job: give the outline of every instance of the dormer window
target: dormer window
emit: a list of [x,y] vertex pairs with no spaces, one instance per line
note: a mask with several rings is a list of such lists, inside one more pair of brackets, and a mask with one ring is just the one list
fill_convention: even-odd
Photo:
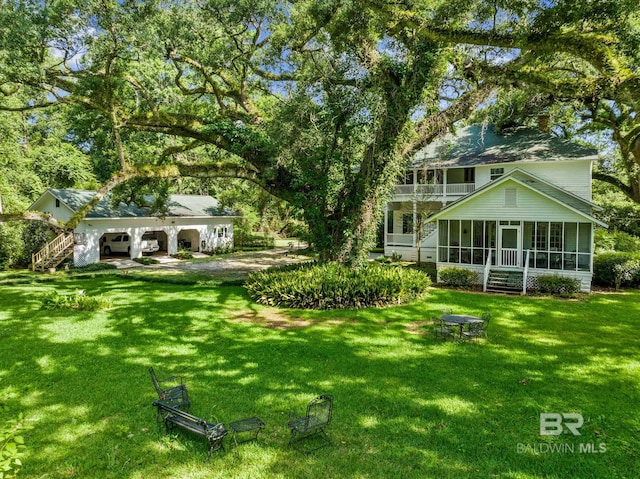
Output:
[[492,181],[497,179],[504,175],[504,168],[491,168],[490,173],[490,180]]

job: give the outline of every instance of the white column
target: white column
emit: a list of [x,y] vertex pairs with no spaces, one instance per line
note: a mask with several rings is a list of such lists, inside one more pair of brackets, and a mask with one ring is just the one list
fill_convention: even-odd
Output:
[[414,198],[413,203],[413,222],[412,226],[413,236],[412,246],[415,247],[417,244],[417,233],[416,229],[417,219],[417,202]]
[[142,231],[138,228],[132,228],[129,234],[130,238],[130,259],[139,258],[142,256],[141,245],[141,241]]
[[173,227],[165,228],[165,232],[167,236],[167,251],[168,255],[172,255],[177,253],[178,251],[177,239],[178,233],[177,228]]
[[388,203],[386,203],[384,209],[384,221],[383,242],[383,248],[386,248],[387,244],[388,224]]

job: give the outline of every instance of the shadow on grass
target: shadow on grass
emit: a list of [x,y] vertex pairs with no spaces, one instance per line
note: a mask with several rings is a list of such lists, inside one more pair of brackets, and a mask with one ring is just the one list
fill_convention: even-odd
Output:
[[[24,476],[81,477],[353,477],[624,477],[635,468],[640,426],[632,411],[639,398],[638,339],[631,334],[640,316],[637,294],[588,297],[580,301],[511,297],[433,290],[425,301],[395,308],[321,312],[285,310],[277,313],[308,326],[285,329],[266,328],[258,321],[237,321],[238,316],[258,319],[275,312],[251,302],[242,288],[147,283],[106,276],[93,279],[10,287],[3,290],[0,329],[2,342],[1,395],[9,414],[23,411],[37,427],[26,436],[28,451],[23,472]],[[227,422],[258,414],[268,425],[258,441],[213,457],[210,464],[203,464],[206,448],[203,441],[180,434],[171,440],[158,435],[152,403],[154,392],[146,369],[152,364],[160,376],[184,374],[193,404],[192,412],[207,419]],[[288,448],[287,410],[302,411],[312,396],[325,392],[335,396],[334,421],[328,432],[335,445],[303,458]],[[460,313],[493,312],[489,342],[460,343],[436,341],[428,331],[423,336],[409,333],[406,324],[436,316],[447,306]],[[39,311],[39,295],[54,288],[106,295],[113,303],[111,310],[94,313]],[[539,436],[540,412],[579,412],[586,417],[581,436],[553,438]],[[518,452],[518,445],[553,442],[607,444],[607,454],[538,454]]]

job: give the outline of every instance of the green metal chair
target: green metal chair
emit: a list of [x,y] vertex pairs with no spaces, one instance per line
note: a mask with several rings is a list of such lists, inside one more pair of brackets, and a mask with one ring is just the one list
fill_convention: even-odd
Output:
[[[312,400],[307,407],[306,415],[301,417],[292,412],[290,414],[290,419],[286,425],[291,431],[291,435],[289,444],[304,454],[308,453],[329,445],[333,445],[326,434],[325,429],[330,424],[332,419],[333,397],[329,395],[320,395]],[[322,441],[321,445],[308,449],[304,449],[302,441],[312,437],[319,437]]]
[[476,339],[482,337],[487,338],[487,329],[489,325],[491,318],[491,312],[485,312],[481,315],[482,323],[475,323],[469,325],[469,330],[462,333],[465,339]]
[[[190,402],[186,386],[183,382],[181,376],[172,376],[162,380],[158,380],[152,367],[150,367],[149,372],[160,401],[161,401],[168,405],[179,409],[188,412],[190,411]],[[169,387],[162,387],[160,383],[165,383],[170,381],[174,381],[178,378],[179,384]]]
[[454,338],[455,332],[450,325],[446,324],[441,317],[452,313],[452,309],[445,309],[441,311],[441,316],[432,318],[432,320],[434,327],[434,333],[436,338],[441,337],[444,339],[450,338]]

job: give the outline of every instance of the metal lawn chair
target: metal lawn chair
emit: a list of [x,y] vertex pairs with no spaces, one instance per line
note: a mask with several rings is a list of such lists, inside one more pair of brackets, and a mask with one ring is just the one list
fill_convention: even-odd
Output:
[[[182,381],[181,376],[172,376],[162,380],[158,380],[152,367],[150,367],[149,372],[160,401],[165,403],[170,406],[189,412],[190,410],[190,402],[186,386]],[[179,379],[179,384],[169,387],[164,387],[160,385],[165,382],[174,381]]]
[[[289,444],[304,454],[308,453],[332,444],[327,435],[324,429],[330,424],[332,419],[333,397],[329,395],[320,395],[309,402],[305,416],[299,416],[294,413],[290,413],[290,419],[286,426],[291,429],[291,435]],[[323,442],[318,446],[305,450],[301,442],[306,439],[318,436]]]
[[485,312],[481,315],[482,323],[474,323],[469,325],[469,330],[462,333],[463,337],[466,339],[476,339],[482,337],[487,338],[487,330],[489,323],[491,319],[491,313]]

